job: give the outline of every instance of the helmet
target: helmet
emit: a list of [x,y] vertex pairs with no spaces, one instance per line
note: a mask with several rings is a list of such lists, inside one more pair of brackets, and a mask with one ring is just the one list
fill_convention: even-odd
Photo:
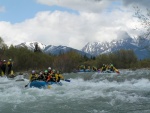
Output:
[[59,71],[58,70],[55,72],[59,74]]
[[52,72],[55,72],[55,69],[53,69]]
[[3,62],[6,62],[6,60],[3,60]]
[[42,71],[38,74],[42,75],[44,73]]
[[49,71],[46,70],[43,72],[47,73]]
[[48,67],[48,70],[51,70],[51,67]]
[[35,74],[35,70],[32,70],[32,74]]
[[9,61],[12,61],[12,59],[9,59]]

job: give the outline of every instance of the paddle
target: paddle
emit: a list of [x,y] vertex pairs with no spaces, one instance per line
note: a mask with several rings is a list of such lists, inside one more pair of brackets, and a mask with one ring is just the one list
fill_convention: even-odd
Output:
[[51,87],[51,85],[47,85],[47,88],[50,89]]
[[119,70],[115,69],[116,73],[120,74],[118,73],[120,73]]
[[30,82],[26,85],[24,86],[27,87],[28,86]]
[[12,69],[10,74],[13,75],[14,75],[14,73]]
[[18,79],[15,81],[24,81],[24,79]]
[[64,81],[69,82],[72,80],[64,79]]

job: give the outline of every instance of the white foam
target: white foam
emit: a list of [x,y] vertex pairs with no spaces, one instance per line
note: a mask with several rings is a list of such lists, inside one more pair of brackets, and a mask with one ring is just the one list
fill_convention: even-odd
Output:
[[[71,79],[71,82],[67,82],[63,81],[62,80],[63,86],[52,85],[52,89],[44,89],[32,88],[26,89],[24,86],[29,82],[26,78],[25,81],[19,82],[14,81],[16,80],[10,80],[6,78],[0,78],[0,83],[4,83],[0,86],[0,101],[3,102],[14,103],[33,102],[38,100],[39,99],[50,99],[54,101],[62,101],[66,100],[70,101],[76,101],[93,100],[99,98],[108,99],[108,103],[113,106],[117,101],[133,103],[133,102],[137,102],[142,99],[143,100],[149,99],[150,98],[144,96],[142,92],[149,92],[150,90],[150,82],[149,80],[145,78],[139,79],[126,80],[123,82],[111,81],[113,82],[108,81],[107,79],[98,81],[90,80],[86,80],[86,81],[81,78],[79,78]],[[96,79],[95,76],[94,79]]]

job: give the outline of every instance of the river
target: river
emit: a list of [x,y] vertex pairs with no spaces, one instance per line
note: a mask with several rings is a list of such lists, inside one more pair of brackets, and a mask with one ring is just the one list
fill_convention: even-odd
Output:
[[120,70],[120,74],[104,74],[96,72],[87,73],[73,73],[63,74],[65,78],[70,79],[72,82],[60,81],[64,84],[62,86],[52,85],[51,89],[26,88],[24,86],[29,83],[28,79],[24,79],[24,81],[16,81],[19,76],[13,79],[11,79],[4,77],[0,77],[0,113],[150,113],[150,70],[146,69],[140,69],[135,71],[129,70]]

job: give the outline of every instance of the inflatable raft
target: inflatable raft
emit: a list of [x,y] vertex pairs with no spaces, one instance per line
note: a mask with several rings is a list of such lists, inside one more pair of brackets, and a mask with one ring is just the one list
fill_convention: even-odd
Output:
[[53,86],[54,84],[57,85],[62,86],[62,83],[60,82],[49,82],[41,81],[35,80],[37,81],[33,81],[28,84],[28,87],[32,88],[30,87],[43,88],[50,88],[52,84]]

